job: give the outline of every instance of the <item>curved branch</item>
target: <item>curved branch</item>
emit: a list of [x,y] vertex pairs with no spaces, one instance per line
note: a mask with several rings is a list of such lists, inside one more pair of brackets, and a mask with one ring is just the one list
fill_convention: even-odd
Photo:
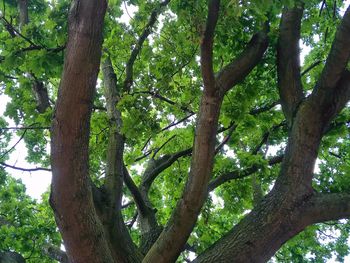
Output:
[[28,130],[24,130],[24,131],[20,137],[15,144],[10,147],[11,148],[5,151],[5,152],[1,154],[0,159],[1,159],[8,154],[21,142],[25,135],[27,131]]
[[219,93],[215,81],[212,65],[212,52],[214,30],[217,22],[220,3],[220,0],[211,0],[209,3],[207,25],[201,47],[201,64],[202,76],[204,83],[204,89],[200,105],[193,149],[191,166],[188,180],[185,187],[183,194],[172,214],[165,228],[157,240],[153,245],[144,258],[144,262],[174,262],[181,252],[194,226],[201,208],[206,200],[207,192],[207,187],[212,171],[215,147],[215,138],[217,130],[221,103],[223,98]]
[[1,252],[0,250],[0,262],[4,262],[19,263],[25,263],[26,261],[24,257],[18,253],[17,252],[7,251]]
[[169,155],[165,155],[156,160],[154,160],[154,164],[147,168],[144,174],[142,184],[146,189],[149,189],[151,185],[158,175],[173,164],[173,163],[181,157],[189,155],[192,153],[192,148],[188,148],[188,149],[181,151],[178,152],[174,154]]

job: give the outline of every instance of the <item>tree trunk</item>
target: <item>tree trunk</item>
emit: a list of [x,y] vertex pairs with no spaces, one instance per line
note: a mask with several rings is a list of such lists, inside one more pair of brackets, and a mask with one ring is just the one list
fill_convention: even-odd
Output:
[[106,240],[102,225],[95,211],[88,171],[89,158],[88,154],[89,138],[89,126],[97,75],[100,63],[102,39],[102,28],[107,2],[103,0],[83,1],[76,0],[72,4],[69,17],[69,26],[68,41],[63,72],[59,90],[54,119],[52,124],[51,145],[52,181],[50,203],[54,211],[56,220],[64,241],[68,256],[72,262],[114,262],[113,257]]

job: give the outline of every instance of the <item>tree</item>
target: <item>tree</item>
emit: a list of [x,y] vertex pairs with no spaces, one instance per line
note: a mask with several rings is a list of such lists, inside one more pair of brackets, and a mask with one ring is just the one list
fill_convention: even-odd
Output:
[[[266,262],[276,254],[275,260],[283,262],[291,260],[324,262],[335,251],[340,261],[348,252],[349,222],[339,220],[349,218],[350,210],[348,130],[350,85],[350,73],[347,69],[350,55],[350,7],[342,14],[336,1],[179,1],[106,1],[72,1],[67,25],[64,18],[69,6],[65,0],[51,3],[38,0],[31,3],[24,1],[4,1],[1,37],[6,45],[1,46],[1,73],[6,92],[12,99],[5,112],[28,134],[22,135],[28,146],[30,161],[47,167],[51,159],[52,179],[50,202],[69,260],[74,262],[164,262],[187,261],[192,250],[197,256],[194,262]],[[38,108],[39,94],[28,89],[33,81],[48,90],[46,94],[51,98],[44,108]],[[127,25],[120,20],[122,6],[135,6],[139,9]],[[300,56],[300,39],[311,48],[301,69]],[[322,234],[338,232],[337,238],[327,243],[321,243]],[[47,154],[46,147],[51,118],[51,155]],[[6,161],[8,151],[1,156],[3,167],[11,167]],[[136,169],[135,163],[145,167]],[[316,159],[320,163],[315,171]],[[49,103],[54,104],[54,114]]]

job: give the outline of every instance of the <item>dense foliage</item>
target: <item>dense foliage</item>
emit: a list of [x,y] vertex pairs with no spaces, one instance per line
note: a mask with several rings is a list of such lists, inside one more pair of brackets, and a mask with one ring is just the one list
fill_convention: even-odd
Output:
[[[207,9],[207,1],[187,1],[173,0],[165,7],[160,7],[158,1],[135,0],[109,0],[103,32],[103,61],[110,58],[118,83],[118,108],[122,121],[121,133],[125,139],[124,162],[134,182],[139,186],[149,167],[192,147],[197,114],[203,89],[199,59],[201,36],[205,25]],[[226,0],[221,3],[222,8],[216,29],[214,48],[214,69],[217,73],[243,50],[253,35],[269,22],[269,46],[262,60],[245,79],[225,95],[220,115],[211,191],[179,262],[201,253],[239,222],[271,189],[280,170],[279,165],[288,139],[288,127],[280,105],[277,83],[276,48],[282,7],[297,4],[301,1],[244,1]],[[56,262],[45,247],[52,246],[60,247],[61,242],[48,201],[48,193],[44,193],[42,201],[33,200],[25,194],[25,186],[10,177],[11,168],[5,170],[10,153],[17,150],[7,143],[15,136],[24,139],[28,152],[27,161],[35,166],[50,169],[48,145],[50,141],[50,127],[62,70],[67,38],[67,19],[70,1],[62,0],[36,0],[28,2],[29,22],[21,23],[17,0],[3,0],[1,4],[0,22],[0,93],[11,98],[0,121],[0,251],[16,251],[30,262]],[[301,31],[302,83],[306,94],[310,93],[320,75],[345,7],[341,1],[313,1],[305,1]],[[278,251],[273,260],[277,262],[324,262],[335,256],[341,263],[349,252],[348,238],[350,230],[348,219],[313,225],[289,241]],[[314,189],[321,193],[350,192],[349,127],[350,110],[346,107],[331,124],[321,144],[313,185]],[[157,224],[164,226],[183,191],[190,165],[190,151],[176,157],[169,167],[156,176],[149,192],[149,200],[156,213]],[[92,180],[98,187],[104,183],[110,126],[104,91],[105,76],[100,70],[91,120],[89,168]],[[138,215],[131,190],[126,185],[123,189],[123,218],[136,245],[141,241],[140,228],[136,219]],[[130,80],[127,69],[135,49],[140,49],[135,58]],[[7,129],[6,119],[11,119],[19,129]],[[231,179],[214,185],[215,179],[227,175]],[[152,11],[160,14],[155,22],[150,24]],[[146,30],[150,31],[140,45],[140,41]]]

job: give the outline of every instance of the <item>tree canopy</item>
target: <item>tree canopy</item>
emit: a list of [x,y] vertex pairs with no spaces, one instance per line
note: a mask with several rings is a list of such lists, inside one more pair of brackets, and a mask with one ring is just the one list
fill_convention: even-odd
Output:
[[[227,0],[192,1],[108,0],[75,1],[57,0],[3,0],[0,7],[0,93],[10,97],[4,116],[0,116],[0,262],[11,259],[18,262],[209,262],[324,262],[333,257],[341,263],[349,253],[350,213],[350,109],[347,103],[350,97],[350,9],[344,1],[258,0],[249,1]],[[53,172],[51,191],[44,194],[42,200],[34,200],[25,194],[25,186],[8,174],[13,168],[31,172],[45,170]],[[15,136],[26,143],[30,167],[17,167],[9,162],[9,156],[17,147],[9,142]],[[15,128],[8,124],[9,119],[15,123]]]

